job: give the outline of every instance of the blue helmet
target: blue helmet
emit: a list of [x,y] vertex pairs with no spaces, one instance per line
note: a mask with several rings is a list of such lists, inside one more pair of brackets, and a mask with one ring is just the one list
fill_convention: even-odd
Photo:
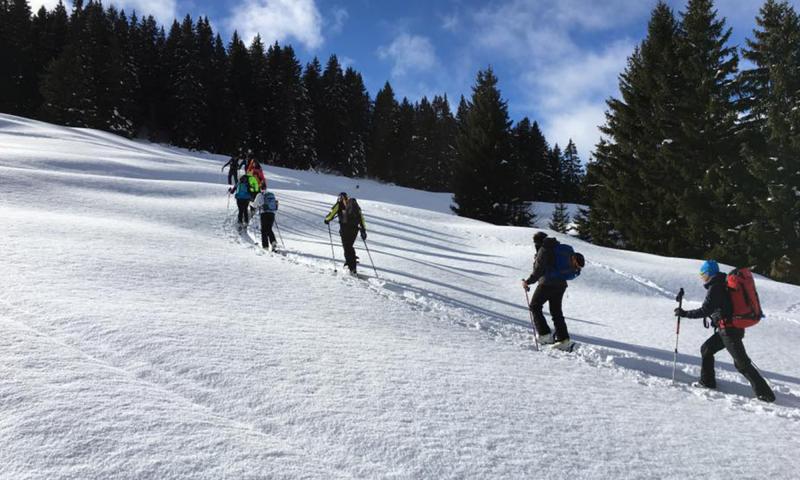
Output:
[[702,265],[700,269],[700,273],[705,275],[711,277],[719,273],[719,267],[718,263],[714,260],[706,260]]

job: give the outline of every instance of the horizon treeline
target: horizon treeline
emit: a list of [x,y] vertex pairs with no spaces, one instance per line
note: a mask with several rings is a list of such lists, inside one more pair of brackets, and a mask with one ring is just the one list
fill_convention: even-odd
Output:
[[[61,2],[49,12],[44,6],[34,14],[25,0],[0,0],[0,62],[6,67],[0,75],[0,111],[70,126],[103,129],[117,134],[230,155],[250,155],[268,165],[336,172],[350,177],[367,177],[427,191],[456,191],[455,211],[462,215],[503,224],[529,225],[532,218],[521,213],[528,201],[581,202],[583,169],[572,140],[564,149],[549,145],[536,122],[525,118],[513,125],[496,87],[497,80],[490,68],[478,73],[472,97],[452,106],[445,94],[413,101],[397,98],[389,81],[371,98],[358,71],[343,67],[333,54],[323,66],[317,58],[302,66],[291,45],[266,44],[257,36],[247,46],[235,31],[227,44],[213,30],[207,18],[175,20],[167,31],[152,16],[140,17],[96,2],[76,0],[70,13]],[[492,119],[483,115],[490,108],[499,108],[501,127],[490,132],[481,131]],[[486,143],[470,150],[470,136]],[[469,201],[474,194],[480,197],[480,203]],[[479,85],[489,79],[490,87]]]
[[626,68],[619,78],[619,96],[609,100],[603,139],[598,145],[586,172],[592,208],[578,220],[581,235],[596,244],[627,248],[674,257],[715,258],[732,265],[748,266],[775,279],[800,284],[800,19],[788,1],[766,0],[756,19],[757,26],[740,53],[749,63],[746,68],[739,69],[739,51],[728,43],[731,31],[710,0],[689,0],[679,17],[662,1],[652,11],[646,37],[629,58]]

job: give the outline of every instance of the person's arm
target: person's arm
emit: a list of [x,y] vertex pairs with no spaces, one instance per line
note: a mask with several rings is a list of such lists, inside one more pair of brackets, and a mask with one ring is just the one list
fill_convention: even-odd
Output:
[[546,255],[547,253],[545,249],[540,249],[536,256],[534,263],[534,267],[533,271],[526,281],[527,284],[533,284],[537,282],[546,272],[545,266],[547,261]]
[[339,211],[339,202],[337,201],[332,207],[328,215],[325,217],[324,222],[325,224],[329,224],[338,213]]
[[728,295],[724,285],[713,285],[708,291],[701,307],[697,309],[687,311],[683,310],[677,313],[677,311],[682,309],[676,309],[676,313],[681,317],[693,319],[711,317],[721,306],[721,295]]

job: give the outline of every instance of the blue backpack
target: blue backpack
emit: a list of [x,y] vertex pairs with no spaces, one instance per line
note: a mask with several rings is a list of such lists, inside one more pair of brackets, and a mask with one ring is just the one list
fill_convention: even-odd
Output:
[[581,270],[577,258],[578,255],[570,245],[558,243],[554,249],[555,264],[546,274],[547,279],[568,281],[579,277]]
[[267,192],[264,196],[264,209],[268,212],[276,212],[278,209],[278,204],[277,200],[275,196],[272,192]]
[[235,198],[242,200],[251,198],[251,196],[248,183],[240,181],[237,185],[235,196]]

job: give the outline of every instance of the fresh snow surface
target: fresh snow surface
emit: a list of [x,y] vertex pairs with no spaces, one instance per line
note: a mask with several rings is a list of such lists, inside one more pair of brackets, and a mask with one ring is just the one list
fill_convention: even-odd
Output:
[[[450,196],[321,174],[266,167],[269,185],[281,202],[277,223],[289,253],[269,255],[254,244],[255,230],[240,237],[219,167],[227,158],[128,140],[98,131],[60,127],[6,115],[0,117],[0,479],[36,479],[487,478],[798,479],[800,419],[800,288],[759,278],[758,287],[768,318],[747,332],[745,347],[776,390],[776,404],[759,403],[725,351],[718,354],[718,392],[690,388],[699,371],[699,347],[710,333],[697,319],[682,321],[676,386],[671,385],[677,289],[686,287],[686,308],[697,307],[705,294],[697,274],[700,261],[607,249],[568,239],[589,260],[582,276],[571,283],[564,302],[569,329],[580,347],[573,353],[534,350],[521,279],[531,272],[533,228],[497,227],[450,214]],[[359,239],[362,280],[342,274],[342,253],[333,227],[338,274],[334,274],[327,228],[321,220],[341,190],[358,198],[365,214],[377,279]]]

